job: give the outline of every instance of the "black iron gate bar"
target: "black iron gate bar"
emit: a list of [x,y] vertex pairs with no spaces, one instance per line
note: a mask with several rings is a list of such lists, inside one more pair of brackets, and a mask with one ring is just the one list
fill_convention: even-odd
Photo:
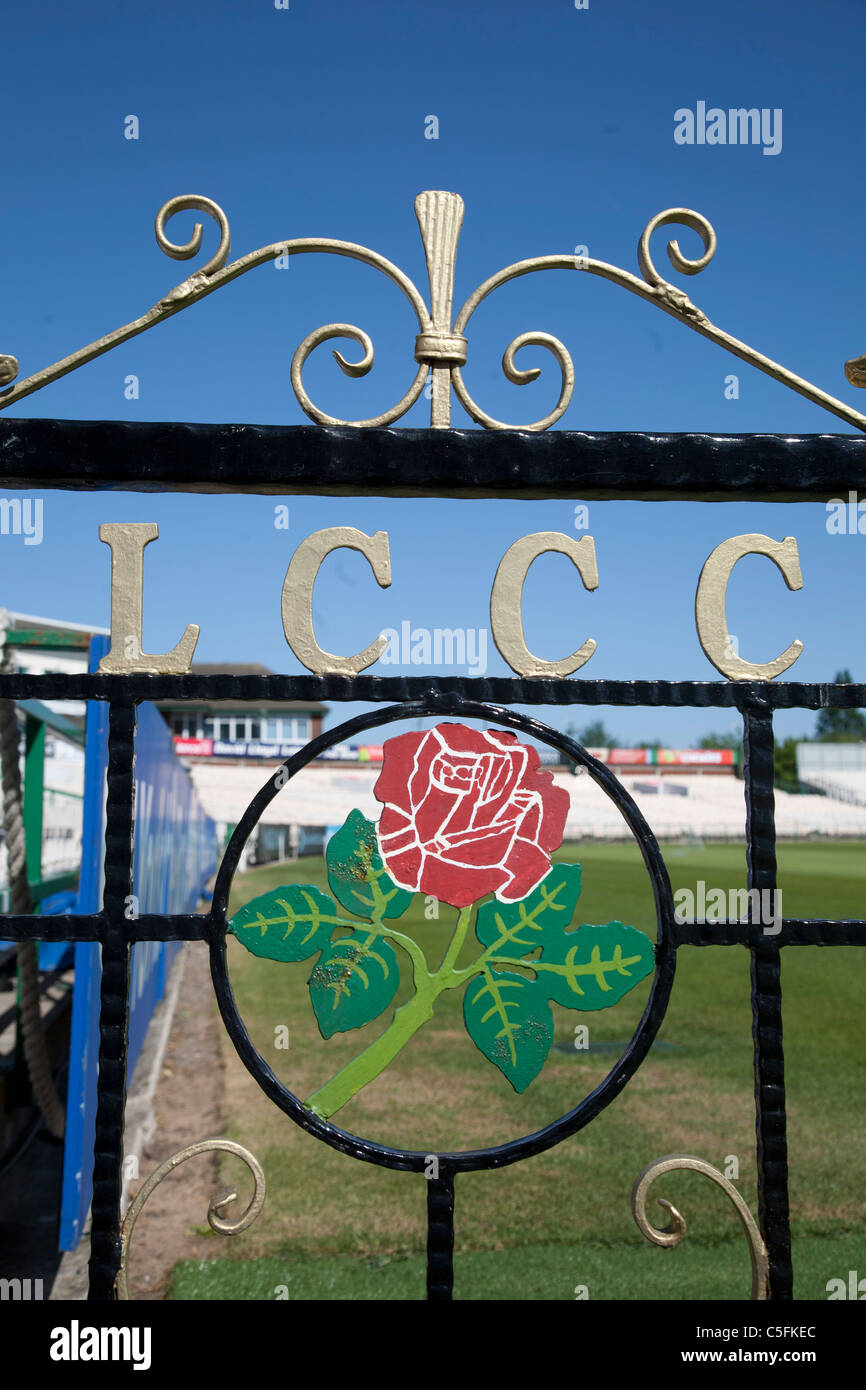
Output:
[[721,434],[559,431],[546,433],[390,429],[325,426],[279,426],[9,418],[0,414],[0,482],[5,488],[271,494],[537,498],[591,500],[824,501],[866,489],[866,435]]
[[[0,483],[7,488],[107,489],[337,494],[711,500],[818,501],[866,487],[866,439],[855,436],[762,436],[538,434],[189,425],[7,420],[0,420]],[[98,1096],[93,1176],[90,1298],[111,1301],[120,1260],[120,1211],[130,949],[139,940],[206,940],[213,956],[224,950],[225,918],[217,900],[207,914],[123,916],[132,877],[135,706],[141,701],[168,699],[310,699],[398,704],[400,716],[484,712],[514,726],[533,723],[505,707],[515,705],[736,708],[743,719],[748,887],[771,891],[776,885],[772,716],[777,709],[865,706],[866,686],[796,682],[592,681],[578,679],[297,676],[2,675],[0,699],[99,699],[109,703],[109,747],[103,911],[54,917],[0,915],[0,936],[12,940],[100,941],[103,951]],[[866,920],[783,919],[781,933],[768,939],[758,923],[670,923],[666,990],[672,982],[676,949],[683,945],[742,945],[751,953],[759,1220],[769,1254],[770,1298],[792,1298],[780,969],[782,947],[792,945],[866,945]],[[440,1156],[440,1178],[428,1180],[428,1298],[450,1298],[453,1283],[454,1179],[457,1172],[517,1161],[584,1127],[606,1103],[599,1088],[557,1125],[497,1149]],[[386,1150],[312,1118],[304,1126],[353,1156],[390,1167],[421,1171],[424,1155]],[[667,1004],[651,996],[641,1026],[616,1068],[624,1085],[648,1051]],[[221,990],[215,974],[216,995],[236,1047],[247,1036],[230,1022],[231,986]],[[293,773],[334,738],[330,730],[285,764]],[[543,740],[586,757],[570,740],[538,725]],[[341,735],[376,723],[376,712],[349,721]],[[271,1099],[282,1105],[275,1077]]]

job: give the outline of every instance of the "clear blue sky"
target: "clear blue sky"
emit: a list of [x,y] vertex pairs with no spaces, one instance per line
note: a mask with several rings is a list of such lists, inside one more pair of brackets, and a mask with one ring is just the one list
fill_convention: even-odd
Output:
[[[467,203],[456,278],[457,305],[490,273],[520,258],[587,245],[589,254],[636,272],[636,241],[651,215],[668,206],[691,206],[711,219],[720,240],[715,261],[692,280],[669,273],[717,324],[863,411],[866,397],[844,381],[843,360],[866,352],[866,292],[863,268],[862,58],[866,21],[862,0],[691,5],[594,0],[581,12],[568,0],[416,4],[252,0],[13,8],[4,17],[1,62],[6,132],[0,236],[0,352],[18,356],[23,377],[145,311],[216,248],[210,226],[199,262],[175,263],[159,253],[152,230],[156,209],[175,194],[205,193],[226,209],[236,256],[282,238],[314,234],[361,242],[393,259],[428,293],[412,199],[423,188],[457,190]],[[274,498],[47,494],[42,545],[0,536],[0,603],[14,609],[106,625],[109,611],[108,550],[96,540],[99,521],[158,521],[161,533],[145,561],[145,647],[170,647],[190,620],[202,625],[197,659],[262,661],[280,672],[300,670],[281,633],[280,587],[292,549],[310,530],[340,524],[390,531],[394,585],[381,592],[358,555],[333,557],[322,570],[315,607],[322,646],[355,652],[388,626],[487,628],[491,578],[507,545],[530,530],[573,530],[573,502],[290,499],[290,531],[274,529]],[[791,678],[827,681],[843,665],[864,680],[866,536],[828,536],[823,506],[606,503],[589,507],[602,581],[595,595],[578,590],[561,556],[538,561],[525,590],[528,643],[544,657],[562,657],[592,634],[599,646],[583,677],[717,678],[694,634],[693,596],[703,559],[725,537],[749,531],[798,536],[805,588],[792,595],[768,561],[744,561],[730,587],[729,622],[745,656],[765,661],[799,637],[806,646]],[[330,320],[356,323],[374,337],[376,368],[362,381],[342,377],[327,344],[306,372],[312,398],[332,414],[364,418],[395,403],[413,377],[414,316],[398,291],[376,272],[337,257],[301,257],[283,272],[268,265],[12,409],[20,417],[305,423],[288,385],[291,356],[302,336]],[[497,292],[473,319],[466,383],[489,413],[519,423],[542,416],[557,399],[558,369],[541,349],[527,349],[521,364],[542,366],[541,380],[522,389],[505,382],[498,363],[507,341],[530,328],[554,333],[570,347],[578,374],[574,401],[560,429],[846,432],[848,427],[610,283],[559,272],[528,277]],[[696,105],[782,109],[782,149],[675,144],[674,111]],[[723,712],[602,711],[623,742],[654,736],[678,746],[733,723]],[[814,715],[779,716],[780,734],[811,732]],[[552,723],[587,722],[595,712],[548,711]],[[168,229],[183,241],[194,219],[187,213]],[[693,256],[699,239],[686,229],[672,233]],[[728,373],[740,376],[739,400],[724,399]],[[655,262],[666,271],[665,230],[654,241]],[[126,116],[139,117],[140,139],[124,139]],[[124,398],[127,375],[139,376],[140,399]],[[424,139],[426,116],[438,116],[439,140]],[[399,424],[424,424],[424,400]],[[507,671],[491,650],[488,672]]]

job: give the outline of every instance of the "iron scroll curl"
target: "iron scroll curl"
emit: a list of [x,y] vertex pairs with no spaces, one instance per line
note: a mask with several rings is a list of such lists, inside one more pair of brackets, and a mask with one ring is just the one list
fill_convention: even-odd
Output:
[[[327,425],[349,424],[358,427],[388,426],[408,411],[421,394],[427,374],[426,367],[421,364],[409,389],[396,405],[374,417],[347,422],[330,415],[314,404],[303,383],[303,368],[309,356],[320,343],[336,338],[350,339],[363,347],[363,356],[358,363],[351,363],[337,350],[332,355],[343,373],[354,378],[364,377],[374,365],[374,347],[368,333],[348,323],[331,323],[318,328],[306,336],[295,351],[291,365],[291,381],[296,398],[306,414],[318,424]],[[306,239],[298,238],[266,247],[229,267],[228,279],[263,262],[294,254],[326,252],[348,256],[381,271],[401,289],[415,312],[420,332],[430,332],[432,325],[423,298],[414,283],[397,266],[369,249],[352,243],[322,238]],[[165,234],[165,224],[174,214],[187,210],[202,210],[212,217],[220,229],[221,238],[217,253],[192,277],[160,302],[167,305],[174,299],[184,299],[225,266],[231,244],[228,220],[223,210],[211,200],[199,195],[173,198],[160,209],[155,224],[157,243],[166,254],[176,259],[185,259],[199,252],[202,238],[202,225],[196,222],[190,241],[180,246],[170,242]]]
[[162,1181],[187,1160],[205,1153],[226,1152],[240,1158],[251,1173],[254,1185],[253,1193],[245,1209],[237,1217],[228,1217],[223,1214],[225,1208],[237,1199],[237,1190],[233,1187],[215,1194],[209,1203],[207,1215],[210,1228],[219,1234],[236,1235],[249,1228],[257,1218],[263,1207],[266,1193],[264,1171],[255,1156],[243,1146],[233,1141],[222,1138],[213,1138],[192,1143],[177,1151],[162,1163],[145,1181],[128,1207],[121,1229],[121,1255],[116,1284],[118,1301],[129,1301],[128,1270],[131,1239],[136,1222],[149,1198]]
[[[704,216],[686,208],[671,208],[656,214],[642,231],[638,247],[638,258],[643,280],[612,265],[584,256],[552,255],[527,259],[505,267],[480,285],[461,307],[454,325],[455,334],[465,334],[469,321],[481,303],[496,289],[514,279],[542,270],[580,270],[605,278],[679,316],[684,315],[695,326],[710,326],[706,315],[694,305],[685,293],[664,279],[655,267],[649,247],[653,231],[664,225],[684,225],[697,232],[703,243],[703,254],[697,259],[685,258],[676,239],[668,243],[667,252],[674,268],[686,275],[696,275],[711,261],[718,247],[714,228]],[[564,344],[552,335],[538,332],[520,334],[508,344],[502,359],[503,371],[510,382],[521,385],[534,381],[541,374],[538,368],[519,370],[513,358],[521,348],[532,345],[546,347],[558,362],[561,373],[560,397],[554,409],[538,421],[520,426],[524,431],[543,432],[557,422],[568,408],[573,395],[575,376],[572,358]],[[461,404],[473,420],[490,430],[504,430],[515,427],[492,418],[471,398],[458,364],[451,369],[454,390]]]
[[676,1171],[695,1171],[709,1178],[731,1199],[749,1241],[752,1276],[751,1299],[756,1302],[769,1299],[769,1258],[766,1244],[742,1195],[730,1180],[715,1167],[704,1160],[690,1155],[677,1154],[665,1156],[648,1164],[637,1177],[631,1195],[632,1214],[640,1232],[655,1244],[663,1248],[674,1248],[681,1242],[687,1231],[686,1221],[676,1207],[664,1198],[657,1198],[658,1204],[669,1212],[671,1220],[665,1228],[658,1228],[651,1224],[646,1210],[649,1189],[658,1177]]
[[196,274],[206,279],[224,266],[230,252],[231,242],[228,219],[222,208],[212,200],[202,195],[186,195],[171,199],[159,209],[155,219],[155,233],[158,246],[165,254],[174,259],[183,260],[193,258],[201,248],[203,228],[201,223],[195,223],[191,237],[186,243],[180,244],[170,241],[165,232],[166,223],[178,213],[185,211],[203,211],[215,221],[220,231],[220,242],[217,250],[204,266],[200,267]]
[[638,844],[651,881],[657,918],[655,965],[645,1010],[625,1051],[598,1087],[559,1119],[541,1129],[499,1146],[437,1154],[442,1175],[506,1166],[550,1148],[591,1122],[622,1090],[647,1055],[666,1012],[674,979],[676,950],[673,896],[668,875],[656,838],[632,798],[607,767],[565,735],[528,716],[500,707],[430,690],[427,697],[362,714],[321,735],[279,766],[252,800],[229,841],[218,870],[211,909],[210,958],[213,983],[223,1022],[239,1057],[267,1097],[303,1129],[338,1150],[368,1162],[394,1169],[424,1172],[430,1151],[389,1147],[347,1132],[319,1117],[278,1079],[252,1043],[236,1004],[228,972],[226,945],[229,892],[244,844],[266,808],[288,781],[329,747],[374,727],[403,720],[446,715],[489,721],[522,732],[559,751],[582,768],[617,806]]

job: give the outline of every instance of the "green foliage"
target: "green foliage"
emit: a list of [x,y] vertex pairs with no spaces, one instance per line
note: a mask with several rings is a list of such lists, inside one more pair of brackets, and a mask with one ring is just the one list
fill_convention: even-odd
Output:
[[[376,922],[404,913],[414,894],[397,888],[386,874],[376,845],[375,826],[355,810],[329,843],[327,853],[328,884],[341,906],[317,887],[310,885],[281,886],[254,899],[233,916],[228,929],[255,955],[283,962],[299,962],[321,953],[308,981],[312,1005],[322,1037],[366,1026],[392,1003],[401,979],[395,948],[375,925],[372,930],[341,916],[340,907]],[[336,929],[353,929],[333,940]]]
[[798,782],[796,754],[797,743],[803,741],[792,737],[781,742],[775,741],[774,765],[775,779],[775,785],[787,789]]
[[539,960],[531,962],[538,973],[538,982],[549,999],[566,1007],[594,1011],[616,1004],[626,992],[654,969],[654,946],[647,935],[636,928],[614,921],[604,925],[582,925],[575,931],[550,933],[543,943]]
[[[468,1032],[481,1051],[501,1070],[517,1091],[522,1091],[541,1069],[552,1041],[550,1003],[587,1011],[597,1011],[614,1004],[654,968],[654,945],[645,933],[616,921],[600,926],[582,925],[570,931],[581,888],[581,865],[558,862],[526,899],[512,904],[487,902],[477,911],[476,934],[486,949],[484,974],[470,983],[465,996],[464,1016]],[[533,972],[534,977],[495,970],[495,966],[520,965]]]
[[329,839],[326,854],[329,887],[343,907],[357,916],[367,919],[397,918],[406,911],[413,897],[412,891],[397,888],[386,872],[378,849],[375,824],[367,820],[359,810],[352,810],[340,830]]
[[392,1001],[399,985],[399,967],[393,945],[374,931],[359,930],[341,938],[324,952],[311,974],[309,982],[310,997],[321,1034],[326,1039],[336,1033],[362,1027],[380,1015]]
[[530,895],[515,903],[505,904],[495,900],[484,903],[478,910],[475,929],[481,945],[497,948],[499,954],[522,955],[540,946],[545,932],[556,922],[560,922],[564,931],[571,921],[581,889],[581,866],[577,864],[556,864]]
[[284,962],[298,962],[309,958],[328,944],[337,920],[337,909],[333,901],[317,888],[309,885],[283,886],[255,898],[234,915],[228,928],[252,954]]
[[723,732],[711,732],[701,737],[697,746],[702,749],[724,749],[729,748],[742,751],[742,734],[740,729]]
[[[817,741],[840,742],[857,742],[866,741],[866,717],[860,708],[822,708],[818,713],[814,736]],[[850,670],[845,669],[837,672],[834,678],[834,684],[853,684]]]
[[595,720],[578,731],[575,726],[569,725],[566,732],[585,748],[607,748],[616,746],[616,739],[607,730],[601,720]]
[[516,973],[485,970],[483,974],[470,981],[464,997],[464,1018],[468,1033],[481,1052],[498,1067],[518,1093],[522,1093],[543,1067],[553,1040],[553,1015],[543,991],[536,982]]

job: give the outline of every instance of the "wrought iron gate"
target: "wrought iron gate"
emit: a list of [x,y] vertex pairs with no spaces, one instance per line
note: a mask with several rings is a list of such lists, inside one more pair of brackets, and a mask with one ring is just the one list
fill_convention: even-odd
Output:
[[[206,914],[127,918],[123,908],[131,891],[136,704],[148,700],[314,700],[370,702],[378,708],[318,737],[283,765],[290,777],[337,740],[381,724],[428,715],[479,718],[527,733],[582,765],[621,810],[639,845],[653,885],[658,927],[655,970],[648,1003],[633,1039],[603,1083],[556,1123],[498,1148],[439,1154],[439,1177],[427,1180],[429,1298],[451,1297],[455,1180],[460,1173],[508,1165],[543,1151],[587,1125],[615,1098],[649,1052],[670,998],[680,948],[746,946],[751,956],[759,1222],[768,1260],[767,1288],[756,1272],[755,1296],[792,1298],[781,979],[782,950],[805,945],[866,945],[866,920],[783,919],[779,933],[768,937],[760,922],[677,922],[664,858],[639,810],[612,773],[566,736],[511,709],[514,705],[735,708],[743,723],[748,886],[765,892],[776,889],[773,720],[776,710],[865,706],[866,687],[736,678],[716,681],[591,680],[539,675],[480,678],[381,677],[363,674],[205,676],[121,669],[89,675],[0,675],[1,698],[103,700],[110,707],[104,898],[99,914],[54,916],[0,915],[0,938],[21,941],[98,941],[102,947],[99,1079],[93,1178],[90,1298],[113,1300],[121,1261],[120,1211],[130,949],[136,941],[207,941],[216,996],[232,1043],[266,1095],[307,1132],[360,1161],[424,1174],[426,1153],[388,1148],[341,1130],[308,1109],[278,1081],[255,1049],[236,1010],[226,969],[227,895],[243,842],[275,789],[270,777],[235,832],[220,866],[212,907]],[[318,342],[349,335],[364,347],[363,371],[373,363],[370,339],[350,325],[330,325],[305,338],[293,362],[294,387],[309,415],[329,428],[0,419],[0,475],[6,487],[379,495],[789,501],[822,500],[866,488],[866,442],[861,435],[750,436],[542,433],[566,409],[573,373],[566,349],[546,334],[525,334],[506,351],[505,370],[515,382],[530,378],[514,366],[513,352],[529,341],[551,347],[562,368],[563,394],[554,415],[522,430],[507,431],[471,402],[459,372],[467,354],[464,327],[479,301],[505,280],[534,269],[585,269],[623,285],[862,429],[865,418],[714,328],[681,292],[660,279],[648,254],[649,234],[664,222],[684,222],[703,235],[706,251],[700,262],[688,262],[672,242],[670,257],[678,270],[696,273],[716,248],[706,219],[677,208],[652,220],[640,242],[642,281],[602,263],[555,256],[517,264],[486,281],[451,324],[453,262],[462,209],[450,194],[425,194],[418,199],[431,279],[431,313],[408,278],[381,257],[351,244],[316,240],[277,243],[228,266],[228,222],[205,198],[175,199],[156,218],[159,243],[172,256],[194,255],[201,243],[201,229],[180,249],[165,240],[165,219],[180,209],[203,208],[219,220],[223,235],[217,256],[140,320],[0,396],[5,406],[183,307],[255,265],[283,254],[328,249],[378,266],[407,293],[419,316],[416,381],[394,412],[347,427],[312,406],[300,380],[303,362]],[[417,399],[430,370],[434,383],[431,431],[385,429]],[[465,408],[490,432],[448,429],[451,382]],[[866,385],[861,360],[848,364],[849,381]],[[18,368],[0,358],[7,383]]]

